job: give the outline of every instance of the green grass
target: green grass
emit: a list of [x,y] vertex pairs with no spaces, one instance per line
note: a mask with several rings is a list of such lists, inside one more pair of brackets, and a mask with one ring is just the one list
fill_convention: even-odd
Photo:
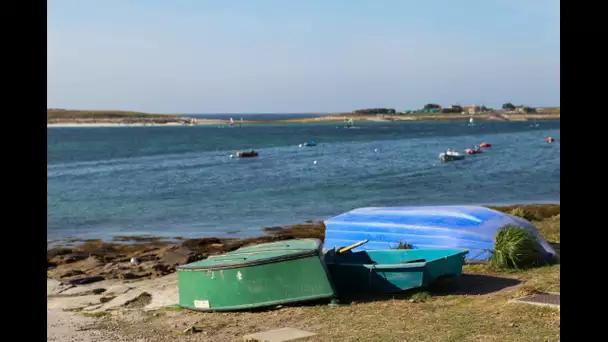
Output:
[[178,305],[173,305],[175,306],[170,306],[165,308],[166,311],[170,311],[179,312],[184,310],[184,308]]
[[423,303],[428,301],[432,298],[431,294],[427,291],[421,291],[415,293],[409,297],[409,301],[413,303]]
[[495,267],[503,269],[525,269],[541,265],[544,254],[543,250],[536,238],[529,230],[517,226],[507,225],[499,229],[496,234],[494,241],[494,248],[490,260],[490,264]]
[[413,246],[410,244],[406,242],[400,241],[396,247],[392,249],[413,249]]
[[53,109],[47,109],[47,120],[60,120],[65,119],[69,120],[74,119],[122,119],[163,118],[167,119],[172,118],[177,118],[177,116],[162,114],[153,114],[138,112],[111,110],[75,110]]

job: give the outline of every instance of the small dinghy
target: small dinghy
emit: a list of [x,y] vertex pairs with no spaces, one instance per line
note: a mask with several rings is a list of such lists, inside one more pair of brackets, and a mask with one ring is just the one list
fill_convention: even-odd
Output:
[[253,150],[252,150],[250,151],[242,151],[236,152],[236,156],[241,158],[258,157],[259,153]]
[[322,258],[321,242],[317,239],[294,239],[245,247],[220,255],[213,255],[203,260],[177,267],[177,281],[180,307],[201,311],[231,311],[260,308],[316,300],[332,300],[335,294]]
[[458,249],[401,249],[367,250],[352,253],[351,249],[368,242],[365,240],[348,247],[328,250],[325,255],[324,260],[327,266],[338,296],[354,293],[366,293],[387,294],[426,286],[442,278],[460,276],[465,259],[468,250]]
[[446,152],[440,153],[439,157],[442,162],[446,162],[458,160],[461,160],[465,158],[465,156],[455,151],[448,149]]
[[484,151],[479,147],[475,146],[474,148],[467,149],[466,148],[465,153],[469,155],[481,153]]

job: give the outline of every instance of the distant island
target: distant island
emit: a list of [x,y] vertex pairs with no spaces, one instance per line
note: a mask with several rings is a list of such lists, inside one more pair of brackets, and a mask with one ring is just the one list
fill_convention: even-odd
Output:
[[[478,106],[465,106],[453,105],[444,108],[436,104],[427,104],[421,109],[397,111],[392,108],[379,108],[359,109],[351,112],[333,113],[315,117],[272,120],[246,120],[241,123],[245,124],[292,123],[339,122],[351,119],[357,122],[427,121],[432,120],[453,121],[468,120],[472,117],[477,121],[516,121],[539,120],[560,120],[560,107],[534,108],[526,106],[516,106],[506,103],[501,110]],[[230,125],[230,120],[192,118],[183,115],[169,114],[160,114],[113,110],[85,110],[47,109],[47,127],[62,126],[139,126],[212,125]]]

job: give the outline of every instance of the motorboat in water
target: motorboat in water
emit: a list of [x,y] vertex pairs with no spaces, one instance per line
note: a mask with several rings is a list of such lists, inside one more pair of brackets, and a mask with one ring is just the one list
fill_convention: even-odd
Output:
[[480,145],[480,147],[485,148],[490,148],[492,145],[486,142],[482,142]]
[[447,151],[439,154],[439,157],[442,162],[446,162],[450,161],[461,160],[465,158],[465,156],[455,151],[451,150],[448,149]]
[[475,154],[482,153],[483,151],[480,147],[476,146],[474,148],[470,148],[465,150],[465,153],[470,155]]
[[555,141],[555,139],[551,137],[547,137],[546,139],[546,143],[547,142],[551,143]]
[[259,155],[257,151],[252,150],[250,151],[242,151],[236,152],[236,156],[241,158],[256,157]]

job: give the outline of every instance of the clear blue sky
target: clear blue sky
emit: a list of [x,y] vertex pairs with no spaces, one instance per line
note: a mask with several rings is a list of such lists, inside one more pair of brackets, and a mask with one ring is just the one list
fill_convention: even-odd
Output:
[[87,109],[117,109],[173,113],[315,112],[348,111],[367,107],[417,108],[427,103],[500,106],[506,101],[535,106],[560,105],[560,0],[189,0],[50,0],[48,4],[48,44],[47,105],[51,108]]

